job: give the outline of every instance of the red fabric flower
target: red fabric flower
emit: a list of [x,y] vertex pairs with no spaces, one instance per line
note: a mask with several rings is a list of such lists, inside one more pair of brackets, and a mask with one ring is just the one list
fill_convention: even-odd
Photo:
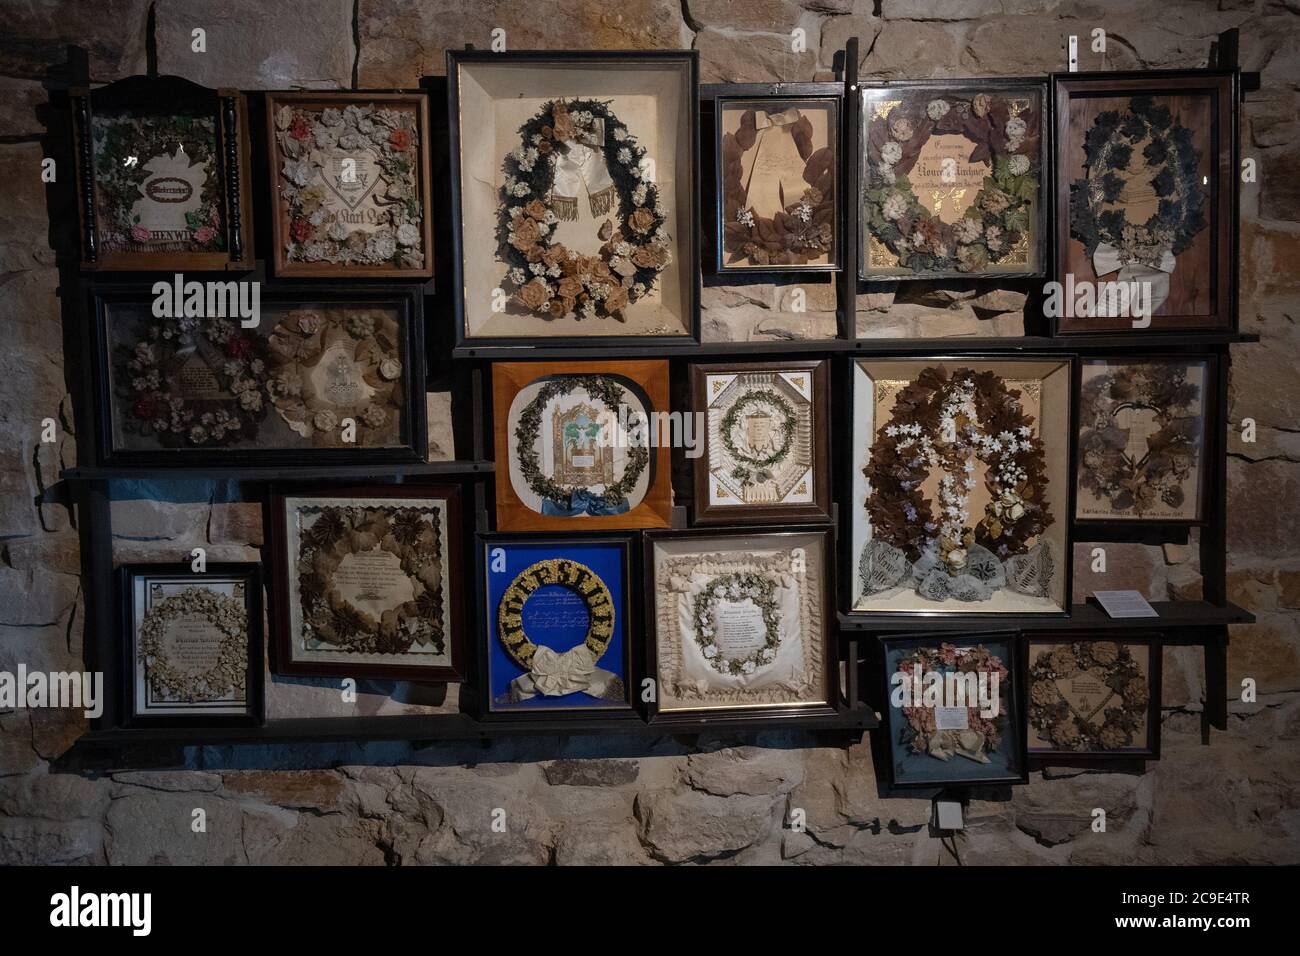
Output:
[[305,140],[311,136],[311,129],[309,124],[304,117],[300,116],[294,119],[289,132],[291,137],[297,140]]
[[226,347],[227,354],[232,358],[239,359],[247,357],[252,351],[252,344],[251,340],[245,337],[236,335],[227,340]]
[[391,131],[389,138],[389,143],[395,150],[404,151],[411,148],[411,135],[406,129],[400,128],[396,128]]
[[310,222],[306,218],[298,217],[293,220],[290,231],[292,237],[295,241],[304,242],[308,240],[312,237],[314,230]]
[[136,400],[132,407],[132,413],[135,418],[143,420],[152,421],[158,417],[158,403],[155,396],[142,396]]

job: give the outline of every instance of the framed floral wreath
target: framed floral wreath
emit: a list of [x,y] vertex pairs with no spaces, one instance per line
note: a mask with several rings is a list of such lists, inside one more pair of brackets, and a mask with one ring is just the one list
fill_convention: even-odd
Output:
[[[1033,420],[1021,407],[1018,390],[1011,389],[995,372],[929,367],[897,393],[888,422],[877,431],[864,472],[872,488],[865,505],[871,521],[873,539],[887,542],[915,563],[929,552],[950,574],[969,574],[982,581],[995,581],[1001,570],[993,565],[1012,556],[1024,554],[1054,520],[1043,505],[1047,479],[1043,442],[1033,434]],[[972,456],[987,465],[984,482],[991,498],[977,524],[967,528],[966,501],[974,485]],[[944,470],[937,504],[924,496],[920,486],[934,467]],[[978,545],[990,559],[972,565],[970,551]]]
[[[1129,645],[1112,641],[1083,640],[1042,649],[1035,656],[1030,666],[1029,722],[1041,738],[1049,741],[1058,751],[1072,752],[1115,751],[1132,748],[1135,736],[1149,720],[1151,682],[1133,657]],[[1071,678],[1084,670],[1110,691],[1089,713],[1079,714],[1061,692],[1057,682]]]
[[[967,704],[966,715],[968,730],[978,735],[979,743],[972,747],[970,741],[957,741],[938,729],[935,708],[928,706],[901,707],[905,723],[899,730],[898,743],[909,748],[912,752],[947,759],[955,753],[986,763],[988,758],[978,759],[986,752],[996,752],[999,748],[1007,718],[1003,708],[996,717],[983,717],[979,700]],[[938,647],[917,647],[912,654],[903,656],[898,663],[897,671],[911,674],[918,665],[923,673],[985,673],[998,675],[1000,694],[1010,671],[1000,657],[981,644],[959,650],[955,644],[943,643]]]
[[575,560],[555,558],[535,562],[516,575],[502,596],[498,608],[498,634],[510,657],[525,671],[531,670],[538,647],[527,636],[522,625],[522,608],[533,592],[546,585],[559,585],[577,595],[588,609],[588,626],[583,643],[591,653],[592,661],[600,661],[612,639],[614,622],[612,594],[603,580],[589,567]]
[[[1041,93],[1002,90],[968,93],[937,88],[913,89],[891,87],[885,91],[864,89],[866,167],[862,187],[863,221],[871,239],[885,246],[897,258],[899,266],[921,276],[989,273],[1011,264],[1018,248],[1040,232],[1036,219],[1042,182],[1041,135]],[[972,144],[967,163],[986,163],[991,167],[976,195],[955,222],[947,223],[921,203],[910,176],[928,139],[938,135],[960,135]],[[899,279],[899,274],[872,272],[869,255],[864,259],[863,276]],[[889,96],[888,105],[874,98]]]
[[[1140,517],[1162,506],[1180,509],[1186,500],[1184,484],[1198,466],[1203,422],[1202,415],[1191,410],[1200,404],[1200,388],[1186,377],[1186,366],[1173,361],[1147,364],[1121,364],[1083,383],[1081,391],[1079,450],[1079,484],[1120,512],[1131,512]],[[1152,410],[1160,427],[1146,438],[1147,453],[1136,460],[1127,451],[1129,431],[1119,426],[1114,415],[1121,409],[1130,407]]]
[[[296,264],[326,264],[417,273],[425,271],[428,258],[422,135],[423,101],[418,97],[403,94],[326,106],[320,94],[273,94],[271,124],[274,143],[273,186],[283,205],[276,218],[277,269]],[[382,218],[373,229],[364,229],[331,212],[331,187],[324,167],[335,150],[374,165],[379,180],[367,195]]]
[[[197,585],[154,603],[142,619],[139,628],[139,651],[145,663],[145,671],[152,695],[160,700],[193,702],[245,698],[248,668],[248,610],[244,602]],[[209,621],[222,635],[217,662],[200,674],[190,674],[177,669],[169,660],[163,645],[166,632],[176,618],[187,615],[197,615]]]
[[[693,603],[694,637],[704,656],[713,668],[725,675],[747,675],[773,661],[781,641],[781,617],[775,594],[775,582],[766,576],[751,572],[733,572],[712,578],[695,597]],[[714,629],[714,615],[717,603],[723,600],[738,601],[749,599],[760,609],[765,629],[765,644],[746,657],[729,659],[722,656],[716,643]]]
[[[1132,96],[1127,113],[1109,109],[1098,114],[1084,141],[1087,175],[1070,183],[1070,234],[1083,243],[1090,260],[1103,245],[1117,250],[1119,263],[1156,267],[1167,253],[1177,256],[1191,245],[1195,235],[1207,226],[1204,208],[1206,193],[1197,173],[1202,154],[1194,147],[1192,130],[1174,121],[1169,108],[1157,104],[1150,95]],[[1102,208],[1119,200],[1138,146],[1144,143],[1142,157],[1155,174],[1149,179],[1158,200],[1156,213],[1143,223],[1130,223],[1123,208]]]
[[[648,293],[671,260],[664,205],[643,161],[647,153],[605,102],[585,99],[558,100],[547,102],[540,112],[520,127],[521,145],[505,158],[496,233],[499,260],[508,266],[504,287],[516,304],[545,318],[622,318],[622,312]],[[557,222],[577,219],[577,198],[556,193],[557,169],[573,166],[574,192],[585,184],[594,217],[616,210],[617,223],[607,218],[598,228],[599,249],[595,255],[581,255],[552,240]]]
[[129,249],[133,244],[146,245],[151,243],[150,231],[140,223],[140,217],[131,211],[144,192],[144,183],[156,174],[147,167],[152,157],[173,156],[188,166],[200,165],[208,172],[200,191],[199,209],[184,215],[190,235],[183,243],[166,243],[169,251],[215,252],[225,249],[225,232],[222,226],[222,172],[217,157],[217,140],[215,116],[186,114],[149,116],[121,112],[95,116],[91,123],[95,168],[95,182],[102,239],[112,248]]
[[[313,523],[302,531],[296,563],[304,637],[314,637],[335,649],[354,653],[399,655],[407,653],[415,643],[430,644],[439,656],[447,650],[447,628],[445,612],[447,597],[443,591],[443,545],[439,521],[442,505],[434,504],[418,506],[353,506],[313,505],[300,508],[300,517],[318,516]],[[378,619],[349,603],[332,584],[332,576],[346,556],[376,547],[396,556],[415,593],[413,598],[386,612]]]
[[[731,474],[744,485],[765,479],[769,467],[782,461],[788,456],[795,438],[797,423],[796,413],[791,403],[772,389],[751,389],[738,397],[724,415],[719,425],[721,441],[737,465]],[[744,410],[754,407],[767,407],[780,416],[785,440],[766,455],[753,456],[736,447],[732,434]]]
[[[813,125],[805,115],[780,130],[792,138],[799,157],[804,161],[802,177],[807,186],[799,196],[787,196],[781,190],[782,208],[768,216],[755,209],[749,201],[747,184],[742,181],[744,156],[758,145],[757,104],[748,108],[721,100],[716,108],[720,126],[723,111],[741,110],[740,126],[735,132],[722,132],[720,149],[723,268],[739,264],[750,266],[806,266],[812,260],[827,257],[829,266],[834,264],[836,209],[836,171],[834,139],[837,133],[837,110],[833,100],[813,100],[805,108],[827,109],[829,144],[818,149],[813,144]],[[804,101],[780,99],[765,108],[798,111]]]
[[[127,432],[154,437],[163,447],[213,448],[253,439],[268,411],[264,393],[268,355],[266,341],[227,319],[182,318],[173,320],[142,322],[134,346],[117,346],[116,392],[127,408],[123,427]],[[206,365],[223,391],[232,398],[188,398],[177,392],[172,370],[185,360],[184,353],[192,352]]]
[[[272,330],[267,347],[271,371],[266,386],[269,397],[289,428],[316,446],[344,447],[343,432],[350,418],[356,426],[354,447],[370,447],[394,444],[400,440],[405,368],[402,361],[403,336],[394,316],[382,310],[340,308],[290,309]],[[322,388],[312,371],[333,352],[337,368],[329,373],[336,381]],[[370,390],[368,398],[362,397],[361,384]]]
[[541,434],[541,419],[544,408],[554,398],[581,390],[607,409],[612,416],[617,416],[619,406],[624,403],[625,388],[612,378],[598,375],[558,376],[545,384],[523,410],[515,430],[515,451],[520,471],[529,488],[541,498],[567,508],[577,492],[585,494],[590,498],[585,509],[590,513],[600,513],[623,502],[636,486],[649,462],[648,438],[627,447],[624,472],[622,478],[607,486],[601,495],[592,495],[584,488],[562,485],[543,473],[536,448]]

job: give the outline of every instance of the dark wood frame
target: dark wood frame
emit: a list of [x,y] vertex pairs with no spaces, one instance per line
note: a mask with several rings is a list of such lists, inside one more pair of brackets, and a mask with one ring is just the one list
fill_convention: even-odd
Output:
[[[407,483],[360,485],[272,485],[264,515],[270,554],[271,575],[267,590],[271,598],[271,625],[274,636],[273,671],[276,675],[384,679],[423,682],[461,681],[465,676],[465,636],[467,629],[464,606],[462,505],[460,485]],[[394,498],[443,500],[447,516],[447,534],[442,556],[447,568],[449,592],[445,606],[449,620],[447,649],[451,664],[442,666],[303,661],[293,661],[292,650],[295,637],[291,632],[289,574],[296,574],[297,558],[288,554],[287,516],[285,499],[289,497],[310,497],[328,501],[344,498]]]
[[[1028,784],[1029,764],[1027,746],[1026,707],[1023,635],[1018,632],[973,631],[959,634],[931,633],[905,634],[882,634],[879,638],[880,647],[878,688],[881,716],[880,728],[883,752],[888,755],[884,774],[892,791],[926,791],[1022,784]],[[888,654],[891,647],[937,646],[943,643],[970,646],[995,640],[1007,644],[1010,660],[1005,662],[1011,682],[1006,698],[1015,713],[1008,715],[1008,723],[1018,734],[1017,748],[1013,755],[1019,766],[1019,773],[985,779],[962,779],[901,782],[896,778],[897,765],[894,759],[894,738],[900,726],[890,699],[892,689],[889,682]]]
[[[208,89],[178,76],[135,76],[92,90],[84,86],[68,91],[73,118],[72,139],[75,157],[81,269],[88,271],[192,271],[215,270],[242,271],[253,268],[251,199],[249,194],[250,142],[245,95],[235,89]],[[100,251],[97,221],[98,213],[92,124],[95,108],[129,109],[140,115],[167,115],[169,110],[196,106],[209,99],[216,128],[216,151],[221,175],[222,219],[226,240],[224,252],[133,253]]]
[[1098,631],[1064,632],[1056,635],[1030,632],[1024,634],[1025,642],[1023,668],[1024,697],[1028,700],[1028,675],[1032,665],[1035,645],[1057,645],[1085,641],[1110,641],[1126,645],[1146,645],[1149,650],[1148,675],[1147,746],[1116,751],[1064,751],[1051,748],[1036,749],[1028,747],[1028,706],[1024,711],[1025,743],[1028,755],[1036,768],[1046,765],[1082,765],[1111,764],[1134,759],[1151,760],[1159,759],[1162,698],[1162,672],[1163,638],[1159,632]]
[[813,502],[805,504],[750,505],[722,506],[709,504],[710,451],[707,424],[703,436],[703,453],[693,460],[694,503],[693,523],[698,525],[756,523],[785,520],[811,522],[831,521],[830,504],[829,446],[832,424],[830,410],[830,363],[828,359],[783,362],[691,364],[691,384],[692,412],[707,417],[708,401],[706,391],[707,375],[717,373],[767,371],[811,371],[813,376],[811,426],[812,432]]
[[1149,328],[1132,329],[1130,317],[1075,319],[1062,316],[1052,318],[1052,333],[1057,336],[1084,336],[1116,333],[1139,336],[1155,332],[1210,331],[1237,331],[1239,216],[1239,128],[1237,107],[1240,97],[1240,74],[1234,69],[1198,69],[1052,75],[1055,139],[1052,168],[1055,229],[1053,252],[1053,278],[1063,285],[1067,270],[1067,253],[1071,242],[1069,181],[1064,172],[1070,140],[1069,104],[1076,97],[1119,97],[1144,93],[1155,95],[1209,95],[1213,109],[1209,136],[1210,194],[1207,204],[1207,228],[1211,241],[1213,311],[1209,316],[1153,315]]
[[[842,609],[845,619],[862,623],[858,625],[885,632],[913,623],[918,627],[929,628],[944,620],[965,621],[978,628],[989,620],[1024,622],[1069,618],[1071,614],[1071,595],[1073,568],[1073,520],[1077,483],[1075,455],[1078,426],[1077,415],[1078,354],[1072,353],[973,352],[966,354],[886,354],[855,357],[850,360],[846,385],[849,397],[849,445],[844,480],[847,491],[845,514],[848,524],[841,551],[847,578]],[[926,361],[932,364],[962,362],[983,363],[1026,362],[1058,362],[1066,365],[1068,409],[1066,415],[1068,434],[1064,436],[1068,487],[1064,496],[1062,513],[1053,518],[1066,529],[1062,560],[1065,589],[1061,610],[1042,612],[977,612],[926,610],[906,611],[882,611],[854,608],[854,571],[858,558],[854,553],[853,516],[859,504],[854,498],[852,490],[859,449],[855,444],[856,426],[854,418],[857,365],[861,362],[896,361]]]
[[[1028,279],[1046,277],[1049,269],[1049,221],[1051,164],[1054,154],[1051,145],[1052,123],[1048,76],[878,81],[861,81],[858,96],[859,128],[854,150],[857,178],[857,189],[853,200],[857,209],[857,253],[856,274],[858,281],[870,284],[898,282],[945,280]],[[914,91],[919,89],[973,93],[989,91],[1007,94],[1022,90],[1036,91],[1039,97],[1041,114],[1039,156],[1041,172],[1036,210],[1037,230],[1037,269],[1019,271],[990,269],[975,273],[949,272],[884,274],[867,272],[868,225],[861,213],[866,176],[866,145],[870,133],[869,94],[884,90]]]
[[[640,723],[641,717],[637,704],[640,678],[637,667],[640,657],[633,649],[637,625],[644,621],[637,589],[633,587],[635,538],[634,533],[605,533],[581,535],[533,535],[504,532],[480,532],[476,537],[476,604],[483,617],[475,651],[479,672],[478,718],[484,722],[514,720],[586,720],[595,717]],[[492,699],[491,674],[492,645],[497,639],[495,608],[488,606],[487,554],[494,547],[551,545],[558,551],[572,546],[613,545],[621,548],[623,581],[622,658],[626,707],[529,707],[497,708]]]
[[[834,622],[836,575],[833,526],[792,524],[734,528],[701,528],[644,532],[643,552],[644,604],[642,620],[645,631],[645,676],[654,681],[656,692],[652,701],[647,704],[647,719],[651,724],[667,726],[704,723],[713,719],[767,722],[796,725],[801,718],[824,718],[841,712],[845,705],[840,680],[839,631]],[[701,540],[770,536],[788,537],[820,535],[823,562],[822,591],[822,611],[825,672],[823,676],[824,701],[804,704],[759,704],[743,707],[710,707],[664,711],[660,710],[658,637],[654,549],[657,542],[668,540]]]
[[[122,662],[120,675],[122,700],[125,704],[122,725],[126,727],[205,727],[260,726],[264,721],[264,621],[263,588],[261,565],[256,563],[211,563],[204,572],[195,572],[187,562],[173,564],[151,563],[122,565],[117,570]],[[246,678],[247,713],[243,715],[187,714],[152,715],[139,713],[135,685],[137,646],[133,586],[139,577],[164,577],[172,581],[187,580],[200,584],[209,577],[244,578],[248,619],[248,666]]]
[[1205,378],[1201,398],[1202,408],[1201,453],[1198,457],[1198,498],[1195,518],[1157,518],[1085,517],[1072,513],[1071,524],[1081,529],[1103,528],[1184,527],[1204,527],[1208,522],[1207,511],[1217,492],[1211,487],[1213,477],[1208,458],[1212,445],[1211,436],[1221,430],[1217,405],[1219,367],[1218,356],[1209,352],[1190,352],[1185,354],[1163,353],[1146,353],[1097,355],[1083,354],[1075,359],[1073,397],[1075,407],[1074,446],[1074,508],[1077,513],[1079,472],[1083,468],[1078,443],[1083,424],[1079,417],[1083,367],[1100,361],[1109,365],[1174,364],[1184,365],[1205,364]]
[[152,297],[151,282],[89,284],[83,297],[88,301],[87,366],[93,373],[88,409],[93,411],[96,460],[100,466],[176,467],[209,465],[224,466],[248,466],[311,462],[316,463],[355,464],[369,462],[424,462],[427,458],[423,297],[418,286],[369,285],[365,286],[331,285],[293,286],[268,282],[262,286],[262,304],[322,301],[345,308],[349,303],[399,308],[406,324],[403,399],[406,416],[403,445],[389,448],[293,448],[119,449],[114,447],[113,416],[115,400],[111,387],[107,307],[115,303],[148,303]]
[[[270,92],[265,93],[267,167],[273,246],[271,258],[274,274],[279,277],[336,278],[428,279],[433,276],[434,258],[432,223],[431,158],[429,101],[427,93],[392,90],[344,92],[318,91]],[[287,237],[286,209],[280,196],[281,162],[276,138],[275,113],[281,105],[314,106],[382,105],[386,103],[415,107],[420,140],[417,178],[422,206],[421,232],[426,264],[421,269],[409,269],[386,265],[347,265],[331,262],[287,262],[284,257],[285,241]]]
[[[479,347],[532,347],[555,348],[570,352],[602,345],[615,349],[628,346],[668,347],[698,344],[700,336],[700,272],[699,237],[701,228],[700,195],[698,50],[619,51],[615,50],[551,52],[535,50],[495,53],[488,50],[446,50],[454,275],[455,349]],[[605,64],[677,65],[686,69],[688,107],[687,152],[691,158],[689,171],[690,235],[682,238],[680,267],[687,292],[683,334],[666,335],[508,336],[472,336],[465,327],[464,233],[460,123],[460,71],[465,65],[505,63],[561,67],[590,67]]]
[[[710,85],[702,95],[711,94],[712,106],[714,158],[713,183],[714,190],[712,239],[714,247],[713,271],[720,275],[762,278],[774,275],[782,279],[806,273],[835,272],[842,268],[844,218],[843,193],[843,149],[842,84],[781,84],[780,89],[792,91],[785,94],[773,94],[771,85],[752,84],[731,86]],[[722,115],[726,110],[740,108],[769,108],[775,104],[805,105],[828,110],[828,145],[834,150],[835,208],[833,253],[826,264],[745,266],[727,264],[724,248],[724,231],[723,132]]]
[[652,432],[649,464],[652,474],[643,499],[628,511],[618,515],[566,517],[546,516],[532,510],[520,500],[510,479],[509,469],[514,443],[508,424],[511,405],[520,391],[541,379],[581,374],[601,374],[621,377],[638,387],[647,401],[649,412],[666,412],[669,407],[669,366],[666,360],[632,360],[622,361],[492,363],[493,426],[496,469],[495,493],[497,529],[507,531],[545,531],[562,534],[669,526],[672,503],[671,480],[671,449],[665,444],[654,444],[656,437]]

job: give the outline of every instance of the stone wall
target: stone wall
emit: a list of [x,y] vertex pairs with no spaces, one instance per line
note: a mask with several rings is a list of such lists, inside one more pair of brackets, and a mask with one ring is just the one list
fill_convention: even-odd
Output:
[[[1262,72],[1263,88],[1246,106],[1242,149],[1259,164],[1259,181],[1243,187],[1241,323],[1264,341],[1233,350],[1230,481],[1230,597],[1258,614],[1259,624],[1232,629],[1228,688],[1251,676],[1259,685],[1257,703],[1230,702],[1229,729],[1201,744],[1204,683],[1199,652],[1166,651],[1162,759],[1142,775],[1049,770],[1022,787],[974,803],[956,849],[964,863],[1300,863],[1300,430],[1293,419],[1300,402],[1300,185],[1297,96],[1300,91],[1300,5],[1294,0],[1096,0],[644,0],[638,5],[559,0],[543,5],[515,0],[294,0],[270,5],[252,0],[114,0],[74,3],[5,3],[0,72],[0,307],[5,335],[0,367],[0,669],[66,670],[80,667],[84,610],[74,516],[56,500],[58,471],[75,460],[75,430],[63,361],[64,319],[76,290],[59,279],[76,232],[61,190],[41,185],[40,161],[65,147],[65,120],[47,104],[63,86],[64,43],[88,46],[96,83],[144,72],[151,9],[159,68],[215,86],[340,88],[414,85],[421,75],[444,72],[444,49],[486,44],[500,26],[512,48],[698,48],[705,82],[827,79],[847,37],[859,36],[864,76],[903,77],[1040,73],[1062,67],[1066,35],[1108,31],[1108,54],[1082,53],[1083,69],[1202,66],[1215,33],[1240,26],[1243,68]],[[870,749],[802,734],[770,733],[742,740],[577,738],[500,741],[486,749],[385,743],[176,749],[134,754],[131,771],[64,772],[54,763],[85,727],[66,711],[0,713],[0,862],[679,863],[956,863],[927,830],[928,803],[878,798]],[[222,561],[255,558],[262,543],[259,511],[219,485],[133,486],[117,489],[114,551],[118,560],[175,558],[199,542]],[[860,298],[856,310],[863,335],[1020,335],[1023,298],[1011,289],[907,287]],[[833,334],[834,290],[812,290],[807,313],[794,314],[779,286],[706,289],[704,324],[713,339],[794,338]],[[1091,578],[1080,560],[1076,593],[1102,586],[1138,587],[1154,597],[1195,597],[1201,584],[1190,547],[1109,546],[1108,576]],[[351,712],[455,709],[455,696],[427,701],[375,686]],[[306,681],[275,690],[271,713],[323,712],[326,695]],[[1244,417],[1256,421],[1259,440],[1246,445],[1235,436]],[[192,810],[206,810],[207,835],[191,833]],[[206,29],[207,53],[191,52],[191,30]],[[41,422],[58,423],[58,441],[40,443]],[[1097,806],[1107,811],[1106,833],[1089,828]],[[490,826],[496,808],[506,811],[504,834]],[[803,29],[807,49],[792,52],[794,29]]]

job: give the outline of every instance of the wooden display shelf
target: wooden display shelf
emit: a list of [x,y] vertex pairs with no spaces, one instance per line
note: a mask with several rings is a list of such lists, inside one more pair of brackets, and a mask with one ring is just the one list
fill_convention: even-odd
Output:
[[[1232,603],[1220,606],[1204,601],[1168,601],[1151,603],[1159,617],[1113,619],[1096,603],[1073,604],[1069,616],[980,614],[963,616],[958,618],[933,615],[879,613],[875,612],[840,613],[838,619],[841,630],[878,633],[898,633],[946,631],[990,631],[1013,630],[1030,632],[1115,630],[1122,629],[1161,631],[1168,645],[1205,643],[1205,631],[1233,624],[1251,624],[1256,620],[1252,613]],[[1195,633],[1180,635],[1183,630]]]

